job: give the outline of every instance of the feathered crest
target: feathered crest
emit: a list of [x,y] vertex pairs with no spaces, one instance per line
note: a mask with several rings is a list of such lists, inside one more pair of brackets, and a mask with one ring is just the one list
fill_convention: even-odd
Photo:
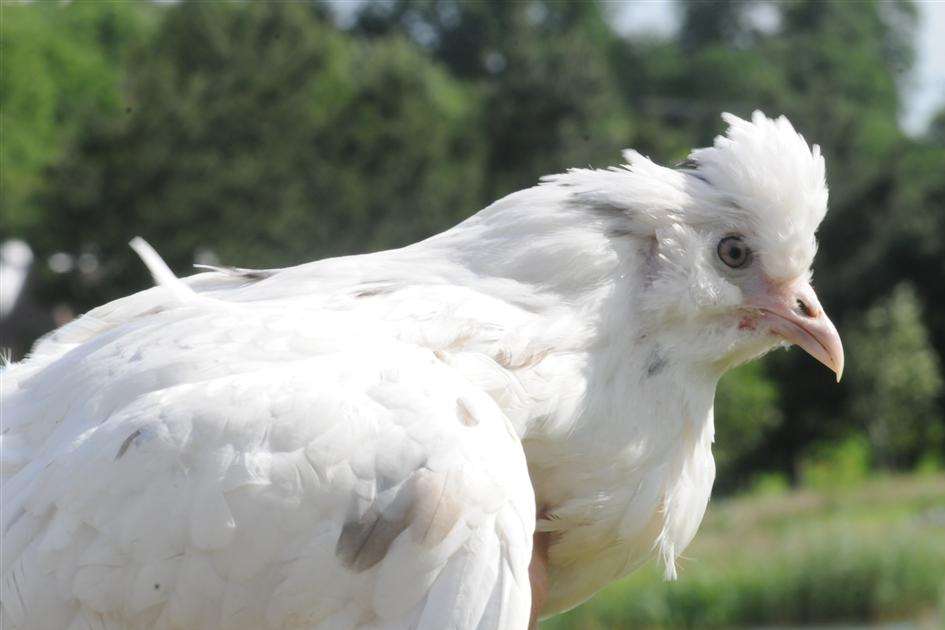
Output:
[[729,126],[724,136],[717,136],[712,147],[694,149],[688,157],[699,176],[729,200],[738,216],[750,224],[763,252],[766,271],[774,278],[790,278],[802,274],[810,267],[816,252],[815,232],[826,214],[828,193],[825,178],[825,164],[818,145],[810,146],[783,115],[776,119],[767,118],[761,111],[754,111],[749,122],[727,112],[721,116]]
[[756,110],[749,122],[726,112],[722,117],[729,126],[725,134],[717,136],[712,147],[694,149],[678,168],[667,168],[632,150],[624,151],[625,165],[604,170],[572,169],[566,173],[543,178],[544,184],[562,187],[580,204],[597,208],[608,208],[624,212],[629,225],[643,231],[659,229],[678,222],[694,225],[716,224],[748,232],[761,256],[766,272],[773,278],[793,278],[807,273],[816,252],[815,231],[827,212],[827,194],[824,160],[817,145],[810,146],[785,117],[771,119]]

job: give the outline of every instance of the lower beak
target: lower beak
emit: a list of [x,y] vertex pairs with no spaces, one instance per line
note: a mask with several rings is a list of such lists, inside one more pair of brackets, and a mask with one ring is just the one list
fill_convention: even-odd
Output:
[[768,324],[771,332],[788,342],[800,347],[813,357],[835,372],[838,383],[841,378],[844,366],[844,355],[840,337],[834,325],[826,315],[811,285],[806,281],[798,281],[785,285],[772,287],[759,299],[751,301],[750,306],[762,312],[762,320]]

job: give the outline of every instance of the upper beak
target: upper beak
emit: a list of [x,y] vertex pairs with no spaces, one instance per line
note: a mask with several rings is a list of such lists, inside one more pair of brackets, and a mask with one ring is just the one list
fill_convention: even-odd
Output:
[[805,279],[781,285],[770,284],[767,291],[756,299],[750,301],[748,305],[761,311],[763,320],[768,323],[772,332],[792,344],[796,344],[813,357],[835,372],[838,383],[841,378],[844,366],[844,355],[840,337],[834,325],[826,315],[810,283]]

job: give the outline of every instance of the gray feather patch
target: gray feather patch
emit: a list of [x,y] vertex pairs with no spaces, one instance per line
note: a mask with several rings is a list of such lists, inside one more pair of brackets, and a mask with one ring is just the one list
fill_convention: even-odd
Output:
[[363,572],[381,562],[398,536],[409,528],[414,542],[428,548],[434,547],[444,540],[460,520],[463,510],[463,504],[455,495],[458,478],[450,479],[450,473],[437,473],[421,467],[402,485],[393,501],[381,513],[374,504],[361,516],[353,517],[345,523],[336,545],[335,554],[346,567],[356,572]]
[[356,572],[362,572],[378,564],[386,555],[393,541],[406,529],[408,522],[402,518],[395,521],[387,521],[372,508],[360,519],[345,524],[337,543],[335,553],[346,567]]
[[647,360],[646,373],[646,377],[652,377],[657,375],[665,369],[668,363],[661,347],[657,346],[650,354]]

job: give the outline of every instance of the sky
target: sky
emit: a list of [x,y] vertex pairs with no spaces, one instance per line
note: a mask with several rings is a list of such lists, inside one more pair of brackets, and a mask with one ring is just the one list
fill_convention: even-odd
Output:
[[906,129],[911,132],[921,131],[935,113],[945,102],[945,0],[926,0],[920,3],[920,32],[918,40],[918,56],[914,88],[906,95],[909,109],[903,122]]
[[[917,57],[915,67],[904,92],[905,109],[900,123],[908,133],[918,134],[924,131],[932,117],[945,103],[945,0],[917,0],[919,15],[919,25],[916,44]],[[647,33],[657,35],[670,35],[678,26],[679,16],[675,8],[676,0],[611,0],[605,3],[610,6],[617,30],[626,33]],[[772,15],[761,9],[755,16],[761,27],[770,22]]]

